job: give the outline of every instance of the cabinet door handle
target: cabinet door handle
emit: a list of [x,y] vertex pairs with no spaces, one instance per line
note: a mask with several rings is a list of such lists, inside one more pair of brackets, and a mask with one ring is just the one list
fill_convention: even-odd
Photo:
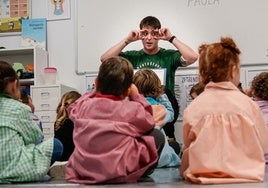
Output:
[[50,134],[51,130],[50,132],[50,128],[43,128],[43,133],[46,134]]
[[41,116],[41,121],[44,122],[50,122],[50,116]]
[[48,98],[50,94],[49,92],[42,92],[41,94],[41,98],[44,98],[42,99],[47,98]]
[[41,109],[44,110],[49,110],[50,106],[49,104],[41,104]]

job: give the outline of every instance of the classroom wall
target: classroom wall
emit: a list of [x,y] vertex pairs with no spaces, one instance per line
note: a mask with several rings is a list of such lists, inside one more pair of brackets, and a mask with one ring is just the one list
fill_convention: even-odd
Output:
[[[77,74],[77,48],[83,51],[82,48],[89,48],[90,45],[96,48],[96,53],[100,54],[119,40],[124,33],[122,33],[122,27],[127,35],[129,30],[139,23],[140,18],[144,15],[144,9],[135,9],[135,14],[140,16],[134,17],[130,17],[133,23],[125,24],[129,22],[124,20],[127,16],[120,17],[121,21],[126,23],[121,25],[116,24],[113,19],[110,21],[99,17],[103,14],[105,18],[110,15],[110,19],[116,16],[108,12],[110,6],[106,6],[105,1],[70,0],[71,12],[70,19],[60,20],[51,20],[47,22],[47,48],[49,55],[49,65],[57,67],[58,71],[58,79],[60,83],[68,85],[83,93],[86,90],[85,75],[81,74]],[[268,27],[259,20],[251,21],[254,17],[268,14],[267,11],[260,13],[263,9],[258,10],[261,3],[267,3],[268,1],[262,0],[252,7],[252,3],[241,0],[234,2],[230,0],[185,0],[178,2],[178,5],[184,6],[186,10],[176,13],[181,16],[186,24],[181,30],[177,31],[177,26],[171,23],[172,20],[167,19],[169,15],[175,15],[166,8],[161,12],[157,11],[157,14],[163,14],[160,18],[163,18],[162,25],[171,27],[177,36],[182,36],[185,41],[196,50],[198,44],[194,41],[206,41],[210,42],[211,40],[193,39],[189,35],[203,36],[208,39],[210,35],[214,40],[218,40],[215,33],[211,28],[202,29],[200,20],[196,20],[196,23],[193,23],[195,19],[199,19],[196,15],[191,17],[186,11],[199,12],[201,17],[205,18],[203,24],[206,25],[211,24],[207,21],[210,19],[215,23],[220,20],[213,21],[213,17],[217,18],[219,15],[214,12],[214,15],[203,15],[205,10],[221,10],[220,3],[223,9],[226,5],[235,6],[230,8],[233,12],[234,7],[237,10],[237,15],[241,12],[244,14],[246,10],[253,10],[248,12],[248,18],[243,18],[244,21],[240,23],[237,21],[241,20],[241,16],[233,16],[233,26],[241,24],[240,33],[245,39],[239,42],[247,52],[253,51],[252,55],[248,55],[242,50],[242,64],[268,64],[268,37],[266,33]],[[89,44],[78,44],[76,33],[80,34],[81,30],[78,20],[81,19],[81,15],[77,14],[79,18],[75,19],[77,6],[76,1],[80,4],[86,4],[91,13],[85,14],[85,18],[90,16],[95,17],[88,20],[96,21],[92,25],[92,29],[100,30],[100,36],[103,36],[104,28],[97,28],[93,26],[100,21],[104,27],[108,25],[113,27],[108,34],[114,33],[116,37],[109,37],[112,39],[106,39],[101,42],[100,38],[95,37],[95,40]],[[47,10],[46,1],[40,0],[32,0],[32,18],[39,18],[47,16]],[[20,46],[19,36],[7,36],[5,37],[0,37],[0,45],[9,48],[15,48]],[[82,69],[78,71],[83,72],[83,67],[87,72],[87,62],[99,64],[99,59],[94,54],[90,55],[91,51],[89,50],[88,56],[82,62]],[[254,43],[244,44],[243,41],[251,41],[254,36],[260,45]],[[225,16],[223,11],[218,11],[222,14],[222,18],[228,18],[228,11]],[[174,5],[172,11],[179,10],[179,7]],[[158,6],[151,10],[156,12]],[[91,31],[86,28],[88,36]],[[255,37],[254,31],[260,35]],[[103,4],[103,9],[98,8]],[[183,28],[188,34],[183,33]],[[170,3],[166,6],[170,8]],[[84,33],[82,37],[87,37]],[[128,13],[132,16],[133,12]],[[120,38],[117,34],[121,33]],[[253,11],[254,6],[257,9]],[[251,25],[254,21],[255,25]],[[258,51],[259,55],[255,55]],[[193,66],[197,66],[196,62]],[[112,1],[107,4],[110,5]],[[239,33],[235,33],[237,36]],[[196,30],[191,29],[192,27]],[[226,21],[231,21],[227,19]],[[102,45],[106,47],[101,47]]]
[[[70,19],[64,20],[53,20],[47,22],[47,48],[49,56],[49,65],[57,67],[58,73],[58,79],[60,83],[65,84],[76,89],[82,93],[85,91],[85,79],[83,75],[77,75],[75,71],[75,40],[75,30],[74,26],[75,20],[75,1],[71,0],[70,2],[71,10]],[[46,17],[46,1],[40,0],[32,0],[32,17],[35,18],[42,17]]]
[[[99,58],[106,50],[126,37],[131,30],[139,29],[140,20],[146,16],[151,15],[155,16],[160,19],[162,27],[168,27],[173,35],[196,50],[201,43],[219,41],[221,36],[232,36],[242,52],[241,57],[242,64],[254,64],[267,62],[268,58],[268,27],[260,20],[265,20],[268,16],[268,0],[262,0],[255,1],[251,0],[168,0],[167,2],[162,0],[123,0],[114,0],[110,1],[104,0],[79,0],[77,3],[77,42],[78,66],[79,72],[94,72],[98,70]],[[130,43],[124,50],[135,49],[141,49],[143,44],[139,41]],[[158,45],[165,48],[176,48],[167,41],[160,40]]]
[[[178,13],[179,17],[184,21],[185,26],[180,30],[175,32],[175,35],[180,36],[190,45],[196,50],[197,44],[192,42],[196,40],[189,36],[189,34],[206,37],[203,39],[198,38],[197,41],[200,41],[211,42],[210,36],[213,36],[213,41],[218,39],[215,34],[216,27],[210,27],[202,28],[203,23],[198,20],[194,24],[194,20],[199,18],[198,16],[194,17],[189,23],[189,18],[187,10],[196,11],[200,11],[200,18],[205,19],[202,21],[207,22],[209,18],[215,23],[220,20],[213,20],[218,11],[215,11],[213,15],[208,16],[206,11],[202,10],[205,8],[212,9],[213,3],[217,6],[217,3],[228,2],[230,6],[234,5],[239,15],[239,11],[248,12],[248,17],[243,18],[243,26],[244,30],[241,30],[241,35],[245,35],[244,31],[250,30],[251,32],[244,37],[246,42],[254,37],[258,39],[257,41],[262,44],[258,47],[256,43],[244,43],[244,40],[239,41],[247,52],[256,51],[259,56],[256,61],[249,56],[242,56],[251,58],[242,58],[243,63],[250,64],[258,63],[266,66],[268,62],[268,39],[267,35],[256,36],[255,31],[267,31],[267,26],[263,21],[268,17],[266,17],[261,20],[252,20],[255,14],[259,13],[258,10],[253,10],[248,4],[250,1],[214,0],[188,0],[180,1],[174,1],[180,3],[184,2],[184,6],[188,8]],[[47,50],[49,54],[49,65],[57,68],[58,72],[58,81],[63,84],[70,86],[82,93],[86,92],[86,82],[85,75],[81,74],[77,74],[77,38],[76,34],[79,33],[78,23],[75,16],[76,0],[70,0],[71,12],[70,19],[60,20],[51,20],[47,22]],[[132,17],[131,20],[130,26],[125,25],[129,22],[124,16],[119,19],[125,23],[123,25],[114,24],[112,19],[110,25],[116,26],[112,30],[116,35],[116,37],[104,40],[102,44],[99,39],[94,42],[87,45],[82,44],[82,47],[87,48],[88,45],[95,47],[99,47],[103,44],[105,48],[98,49],[97,53],[101,54],[103,50],[109,47],[120,40],[122,35],[126,35],[128,31],[138,24],[141,17]],[[32,18],[39,18],[46,17],[47,13],[47,1],[41,0],[32,0]],[[20,36],[0,36],[0,46],[4,46],[7,48],[15,48],[20,46]],[[168,8],[164,8],[162,13],[158,11],[158,14],[162,14],[161,19],[164,25],[176,30],[176,25],[169,23],[174,20],[168,19],[168,15],[172,14]],[[100,15],[104,14],[104,18],[110,15],[105,15],[106,11],[90,7],[91,15]],[[181,142],[181,131],[180,122],[178,122],[176,126],[176,133],[177,137]],[[92,62],[99,63],[97,55],[91,54],[96,59],[83,59],[83,63],[88,61]],[[235,25],[240,23],[237,16],[233,15],[232,23]],[[134,12],[139,15],[143,15],[142,10],[137,7]],[[220,12],[223,18],[227,18],[228,13],[229,12]],[[87,3],[91,6],[94,1],[83,0],[83,2]],[[81,68],[78,72],[82,72],[86,65],[82,64]],[[98,4],[107,2],[106,0],[99,1],[95,0]],[[114,4],[105,9],[107,10],[114,10],[111,8]],[[92,20],[99,21],[104,19],[102,18],[98,19],[96,18]],[[174,11],[179,10],[173,5]],[[198,66],[196,62],[193,66],[194,67]],[[165,0],[160,2],[166,4]],[[122,27],[124,27],[124,34],[122,31]],[[90,35],[90,29],[87,34]],[[262,3],[267,1],[261,0]],[[110,5],[113,1],[109,1]],[[187,33],[181,31],[189,31]],[[120,32],[121,36],[117,36]],[[239,36],[239,32],[235,34]],[[104,25],[108,23],[103,22]],[[256,58],[256,52],[254,56]]]

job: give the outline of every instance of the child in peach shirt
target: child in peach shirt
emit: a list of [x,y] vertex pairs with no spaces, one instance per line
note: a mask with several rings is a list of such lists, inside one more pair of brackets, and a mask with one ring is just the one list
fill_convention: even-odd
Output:
[[264,154],[268,152],[268,130],[266,126],[259,107],[247,96],[240,91],[237,87],[239,83],[240,75],[240,62],[239,57],[240,51],[234,42],[231,38],[221,38],[220,42],[209,44],[204,44],[199,47],[199,52],[200,56],[199,63],[199,70],[201,81],[206,85],[204,91],[194,100],[190,104],[185,110],[183,116],[183,132],[184,148],[181,167],[180,169],[181,175],[185,180],[201,184],[231,183],[246,182],[260,182],[264,180],[265,165]]

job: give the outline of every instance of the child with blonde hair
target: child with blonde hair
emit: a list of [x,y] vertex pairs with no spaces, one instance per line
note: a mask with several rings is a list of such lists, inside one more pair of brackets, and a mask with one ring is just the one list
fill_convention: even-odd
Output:
[[75,91],[68,91],[70,92],[66,92],[62,97],[61,100],[58,105],[56,110],[57,114],[56,120],[54,125],[55,129],[54,133],[55,137],[61,141],[64,147],[63,153],[61,159],[58,161],[67,161],[72,153],[74,149],[73,136],[72,138],[74,126],[73,122],[69,119],[69,116],[67,110],[68,106],[77,100],[81,95],[79,92]]

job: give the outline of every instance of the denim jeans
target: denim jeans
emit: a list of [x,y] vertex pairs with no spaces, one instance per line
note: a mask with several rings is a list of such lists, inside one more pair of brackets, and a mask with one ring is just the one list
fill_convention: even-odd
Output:
[[49,165],[52,165],[55,161],[59,161],[62,155],[63,151],[63,146],[61,142],[61,141],[56,138],[54,138],[54,142],[53,151],[51,159],[51,164]]

